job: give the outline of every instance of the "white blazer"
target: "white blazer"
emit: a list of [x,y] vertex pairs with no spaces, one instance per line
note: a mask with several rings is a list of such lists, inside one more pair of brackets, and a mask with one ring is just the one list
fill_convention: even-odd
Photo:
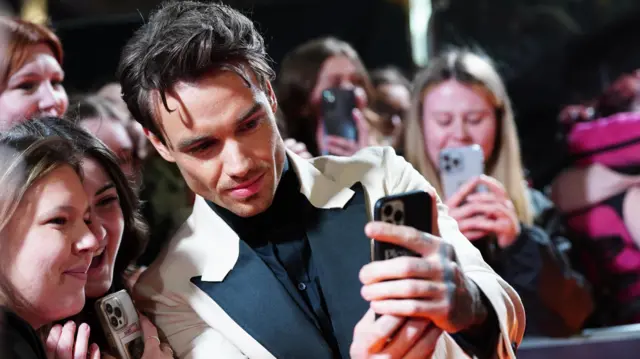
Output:
[[[230,359],[291,357],[330,358],[322,339],[313,325],[285,294],[283,288],[268,269],[228,225],[214,213],[202,197],[197,196],[192,214],[152,265],[143,273],[135,288],[136,305],[148,314],[166,338],[179,358],[189,359],[222,358]],[[290,162],[300,181],[301,191],[313,206],[324,211],[335,233],[327,237],[325,228],[321,241],[315,241],[313,234],[309,234],[314,258],[327,254],[331,260],[320,278],[336,334],[344,336],[340,345],[347,346],[352,338],[353,325],[366,313],[367,305],[360,297],[359,269],[370,260],[369,243],[363,234],[363,226],[372,216],[374,203],[383,196],[422,189],[437,197],[434,189],[413,167],[390,148],[373,147],[362,150],[351,157],[321,157],[307,161],[288,151]],[[459,231],[456,223],[447,213],[446,206],[437,198],[437,221],[441,237],[454,246],[463,273],[476,283],[490,301],[498,317],[501,333],[496,352],[498,358],[515,358],[515,349],[522,339],[525,325],[524,309],[517,293],[484,262],[479,252]],[[433,358],[464,358],[468,357],[447,333],[440,336]],[[364,195],[361,208],[354,204],[358,190]],[[346,356],[342,346],[341,355]]]

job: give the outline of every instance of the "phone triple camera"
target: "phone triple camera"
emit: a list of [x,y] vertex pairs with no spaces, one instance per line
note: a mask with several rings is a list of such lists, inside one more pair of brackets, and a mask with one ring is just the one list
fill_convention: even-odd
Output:
[[442,163],[443,167],[442,167],[445,172],[449,172],[449,173],[457,171],[462,168],[462,157],[457,153],[453,153],[451,154],[446,154],[442,156]]
[[382,212],[382,221],[392,224],[400,225],[404,225],[404,203],[401,201],[390,201],[384,205]]
[[109,320],[110,325],[116,330],[121,328],[127,324],[125,317],[124,319],[123,311],[119,302],[114,297],[114,299],[104,304],[104,308]]

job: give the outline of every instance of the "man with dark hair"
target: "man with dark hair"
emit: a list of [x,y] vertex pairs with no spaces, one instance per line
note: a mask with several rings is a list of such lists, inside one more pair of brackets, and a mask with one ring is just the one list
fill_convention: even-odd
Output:
[[[385,353],[387,358],[466,357],[471,352],[480,357],[513,357],[524,330],[524,313],[518,295],[484,263],[478,251],[462,236],[429,182],[389,148],[368,148],[349,158],[321,157],[308,162],[286,149],[275,122],[277,103],[270,82],[274,74],[268,64],[263,41],[250,20],[233,9],[220,4],[185,1],[164,4],[126,45],[118,71],[124,98],[134,117],[143,125],[152,144],[165,159],[176,163],[190,188],[197,194],[193,213],[159,257],[141,277],[135,289],[137,302],[154,320],[180,358],[366,358]],[[434,197],[434,235],[386,223],[368,223],[373,203],[382,196],[423,189]],[[422,255],[370,263],[370,241],[367,237],[403,246]]]

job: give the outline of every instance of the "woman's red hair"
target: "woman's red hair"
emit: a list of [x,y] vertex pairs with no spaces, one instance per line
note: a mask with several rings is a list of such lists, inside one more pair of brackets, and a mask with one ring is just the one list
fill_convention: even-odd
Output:
[[42,25],[11,17],[0,16],[0,30],[6,38],[7,46],[3,58],[0,62],[0,72],[2,84],[6,85],[7,80],[26,63],[30,55],[29,48],[35,45],[42,44],[47,45],[51,50],[53,55],[60,65],[62,65],[63,57],[63,51],[61,43],[58,37],[48,28]]

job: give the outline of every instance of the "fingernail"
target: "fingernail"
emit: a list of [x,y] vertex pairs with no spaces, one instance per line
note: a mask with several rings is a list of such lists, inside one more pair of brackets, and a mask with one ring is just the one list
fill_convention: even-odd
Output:
[[369,290],[367,286],[363,286],[361,290],[361,295],[364,299],[368,301],[370,295]]

